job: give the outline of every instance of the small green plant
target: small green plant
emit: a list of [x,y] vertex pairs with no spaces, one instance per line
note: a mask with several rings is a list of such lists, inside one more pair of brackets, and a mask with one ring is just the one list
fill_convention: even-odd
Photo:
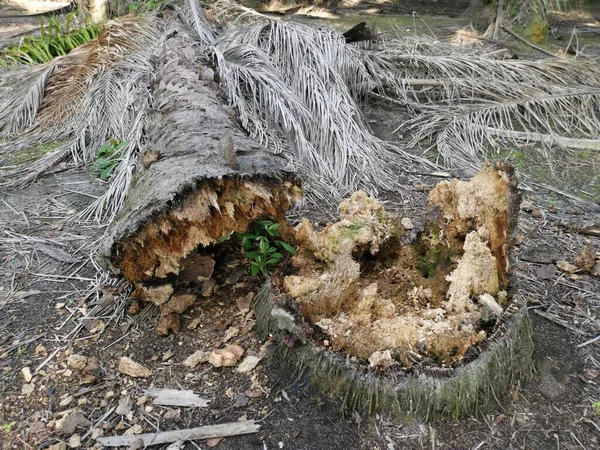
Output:
[[11,422],[0,425],[0,430],[6,434],[7,434],[11,433],[13,429],[16,424],[16,422],[12,421],[14,422]]
[[70,13],[66,18],[64,27],[56,17],[51,17],[46,25],[43,16],[40,20],[40,37],[32,37],[28,36],[24,38],[21,44],[9,46],[6,50],[0,52],[0,67],[7,67],[10,63],[23,64],[39,64],[48,62],[58,56],[66,55],[75,48],[92,39],[97,37],[101,29],[101,25],[92,23],[87,20],[83,26],[76,28],[72,28],[72,22],[77,19],[75,13]]
[[600,401],[595,401],[592,406],[594,413],[596,416],[600,416]]
[[105,181],[110,178],[117,166],[120,160],[120,150],[126,143],[125,141],[121,141],[112,137],[108,142],[102,145],[96,152],[96,160],[92,166],[92,170],[100,179]]
[[17,356],[23,356],[26,352],[26,348],[20,347],[19,347],[16,352]]
[[253,229],[254,232],[238,233],[238,237],[241,241],[245,254],[249,261],[249,270],[251,274],[255,276],[261,274],[264,276],[268,276],[272,267],[284,257],[280,250],[283,250],[295,256],[296,252],[294,247],[280,239],[280,234],[278,229],[281,225],[270,220],[262,220],[255,223]]

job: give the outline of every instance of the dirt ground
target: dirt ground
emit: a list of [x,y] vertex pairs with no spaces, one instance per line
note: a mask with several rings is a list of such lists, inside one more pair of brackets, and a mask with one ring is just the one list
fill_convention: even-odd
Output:
[[[588,230],[600,229],[600,202],[582,201],[533,185],[522,193],[526,202],[520,215],[520,245],[515,250],[517,264],[513,267],[514,294],[526,299],[533,325],[535,374],[531,380],[519,384],[510,395],[500,397],[496,408],[459,421],[436,423],[401,422],[383,414],[370,417],[357,413],[344,417],[339,414],[340,402],[310,388],[304,378],[293,378],[269,355],[271,347],[257,337],[248,301],[262,283],[248,274],[238,248],[228,247],[216,254],[217,291],[210,297],[202,297],[184,314],[183,329],[178,335],[161,336],[155,330],[159,313],[150,306],[137,307],[120,281],[97,275],[91,254],[104,229],[94,224],[69,222],[64,219],[84,209],[105,187],[84,170],[62,165],[56,173],[46,176],[27,188],[0,191],[0,449],[65,449],[81,440],[81,448],[100,448],[93,438],[141,431],[148,433],[245,420],[259,421],[260,432],[211,442],[201,441],[187,443],[184,449],[207,449],[209,444],[223,450],[286,449],[294,450],[507,449],[600,449],[600,341],[589,342],[600,334],[600,277],[566,273],[557,268],[557,261],[570,261],[587,243],[600,253],[600,236]],[[247,354],[262,357],[257,367],[242,374],[233,367],[216,368],[204,362],[192,367],[183,362],[199,349],[208,351],[228,344],[238,344]],[[392,208],[418,221],[427,192],[439,180],[428,176],[411,179],[407,192],[382,194]],[[154,405],[144,391],[150,387],[188,389],[211,401],[206,408],[177,408]],[[149,368],[150,376],[136,379],[122,374],[118,368],[119,359],[125,355]],[[322,224],[335,213],[307,207],[302,215]],[[76,417],[79,410],[84,418],[69,429],[65,419]],[[391,118],[388,130],[383,120],[376,131],[384,137],[393,126]],[[373,109],[371,120],[390,115],[390,111]],[[75,365],[73,355],[86,356],[86,367]]]

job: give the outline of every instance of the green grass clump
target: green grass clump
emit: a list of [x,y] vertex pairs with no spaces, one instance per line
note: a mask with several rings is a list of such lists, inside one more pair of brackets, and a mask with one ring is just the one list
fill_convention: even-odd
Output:
[[40,64],[48,62],[56,57],[66,55],[75,48],[97,37],[101,29],[101,25],[86,21],[83,27],[72,28],[72,22],[76,17],[75,13],[70,13],[66,18],[64,26],[54,17],[50,18],[46,26],[43,16],[40,20],[40,37],[26,36],[21,44],[10,46],[0,54],[0,67],[7,67],[12,64]]

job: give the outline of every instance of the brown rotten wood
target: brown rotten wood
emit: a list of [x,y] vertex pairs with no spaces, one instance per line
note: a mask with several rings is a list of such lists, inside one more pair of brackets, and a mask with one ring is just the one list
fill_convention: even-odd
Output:
[[[99,254],[99,260],[102,265],[138,284],[139,297],[147,297],[142,282],[156,290],[157,281],[162,281],[164,295],[158,295],[150,301],[167,305],[172,292],[167,283],[186,269],[186,261],[196,265],[191,272],[200,274],[199,282],[211,277],[213,263],[210,257],[197,258],[197,249],[213,245],[233,232],[243,232],[253,222],[266,216],[282,222],[286,212],[301,193],[298,179],[284,168],[284,161],[255,142],[236,124],[233,112],[222,104],[212,70],[203,58],[198,44],[180,29],[176,29],[166,41],[157,62],[155,81],[152,87],[153,105],[147,116],[147,141],[139,170],[134,179],[123,208],[111,225]],[[206,261],[206,271],[198,267],[199,261]]]

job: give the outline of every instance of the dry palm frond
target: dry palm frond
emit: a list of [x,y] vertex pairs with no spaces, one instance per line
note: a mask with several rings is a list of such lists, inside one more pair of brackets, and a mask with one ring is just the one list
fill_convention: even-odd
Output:
[[179,18],[193,31],[203,44],[208,45],[212,45],[215,39],[215,35],[204,13],[203,9],[197,0],[185,0],[179,10]]
[[[289,149],[291,153],[286,153],[292,165],[300,167],[305,174],[314,173],[316,184],[327,185],[326,192],[337,191],[337,196],[345,195],[360,186],[374,192],[380,187],[391,188],[395,185],[394,177],[390,172],[389,158],[400,159],[413,166],[417,159],[396,149],[393,154],[377,137],[373,136],[360,111],[356,98],[377,86],[366,66],[361,51],[346,44],[342,35],[331,30],[314,28],[290,22],[269,22],[261,24],[245,26],[226,33],[217,39],[215,51],[222,79],[227,87],[230,102],[238,109],[243,126],[264,143],[274,140],[276,150]],[[287,141],[288,146],[277,145],[281,136]]]
[[585,149],[600,150],[600,88],[559,89],[554,85],[551,91],[539,89],[531,92],[528,97],[516,96],[501,102],[490,102],[461,107],[439,108],[437,112],[426,113],[411,124],[413,129],[418,130],[414,138],[415,142],[435,139],[438,150],[448,167],[462,169],[469,173],[473,173],[481,167],[481,160],[491,148],[497,148],[508,143],[519,144],[526,142],[542,142],[548,145]]
[[519,60],[498,60],[474,54],[470,55],[441,43],[435,43],[428,46],[412,43],[394,42],[383,51],[369,56],[379,68],[380,80],[388,96],[396,98],[407,107],[420,113],[414,118],[401,124],[397,129],[410,130],[414,133],[411,145],[416,147],[433,140],[447,167],[473,173],[481,167],[482,159],[490,148],[498,148],[506,143],[520,144],[533,141],[563,147],[597,149],[600,132],[599,102],[600,84],[600,64],[592,60],[569,60],[551,59],[535,61]]
[[136,156],[142,141],[145,112],[149,102],[149,88],[151,69],[150,58],[162,35],[162,24],[156,17],[142,18],[129,18],[119,22],[109,22],[98,38],[83,45],[67,55],[38,68],[31,69],[33,74],[46,70],[48,74],[44,80],[23,85],[33,100],[13,97],[19,92],[4,92],[0,99],[13,108],[7,115],[14,117],[13,131],[18,131],[30,125],[27,129],[0,144],[0,154],[5,156],[16,149],[31,148],[43,144],[53,145],[54,149],[27,167],[19,167],[5,172],[10,185],[22,185],[30,182],[62,160],[68,159],[80,165],[94,159],[96,150],[110,138],[116,138],[127,143],[121,150],[121,162],[107,192],[86,211],[85,215],[94,215],[97,219],[113,216],[121,205],[131,178]]
[[35,67],[23,66],[0,71],[0,132],[5,136],[20,132],[32,125],[35,119],[38,110],[43,100],[45,87],[49,77],[55,69],[54,63]]

